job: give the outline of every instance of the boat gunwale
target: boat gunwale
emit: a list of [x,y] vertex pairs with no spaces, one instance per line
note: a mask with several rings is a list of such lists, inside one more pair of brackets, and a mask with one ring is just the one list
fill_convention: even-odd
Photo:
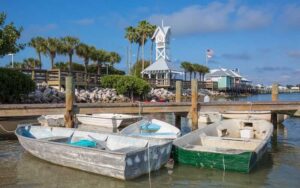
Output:
[[99,119],[107,119],[116,120],[120,120],[135,119],[140,119],[143,117],[141,116],[127,115],[132,117],[116,117],[114,116],[110,118],[111,117],[106,117],[96,116],[85,114],[77,114],[76,117],[85,117]]
[[[177,139],[182,135],[181,130],[179,129],[175,126],[167,122],[156,119],[154,119],[154,118],[150,120],[152,123],[152,120],[155,120],[153,121],[161,123],[165,126],[170,127],[175,130],[178,129],[179,131],[175,134],[176,138],[167,138],[159,137],[143,136],[135,135],[137,134],[128,135],[125,133],[128,129],[137,127],[138,125],[139,127],[141,123],[148,122],[149,120],[146,119],[142,119],[132,124],[127,126],[118,133],[120,135],[122,135],[137,138],[143,138],[149,140],[147,139],[159,140],[163,140],[172,141],[172,142]],[[155,136],[156,131],[152,134]],[[177,129],[174,129],[175,128]]]
[[[273,126],[270,122],[266,121],[268,123],[270,124],[270,131],[268,131],[268,134],[266,134],[264,139],[259,140],[259,144],[254,148],[256,149],[250,150],[245,150],[245,152],[253,152],[258,153],[267,143],[271,137],[271,135],[273,131]],[[181,140],[183,140],[191,134],[195,134],[203,132],[203,130],[201,130],[206,128],[204,126],[204,128],[193,131],[175,140],[173,143],[174,146],[185,150],[192,151],[207,152],[209,151],[195,150],[190,149],[178,144],[177,142]],[[216,122],[209,125],[207,126],[212,126],[212,125],[216,127],[220,124],[220,122]],[[230,119],[228,120],[222,120],[225,121],[231,121],[235,120],[246,121],[243,119]],[[208,152],[217,153],[222,153],[226,154],[224,152],[220,152],[210,151]],[[250,119],[250,121],[264,121],[266,120],[256,120]],[[230,154],[232,153],[227,153]],[[241,141],[243,141],[242,139]],[[233,154],[234,156],[234,153]]]
[[[135,150],[127,152],[119,152],[108,150],[102,150],[97,148],[85,147],[77,146],[64,143],[50,141],[48,140],[44,140],[33,138],[26,137],[17,133],[17,130],[23,127],[19,127],[15,130],[15,134],[18,138],[21,137],[22,139],[34,141],[56,145],[58,145],[76,148],[79,149],[88,150],[97,151],[100,153],[107,153],[127,156],[125,155],[130,155],[133,153],[134,153],[150,149],[150,148],[166,146],[166,145],[170,144],[171,141],[167,140],[162,140],[166,142],[158,145],[155,145],[149,146],[139,148]],[[143,140],[146,140],[148,146],[149,141],[154,140],[158,140],[150,138],[148,139],[139,138],[141,137],[135,139]],[[129,136],[110,133],[110,134],[117,136],[126,137],[131,137]],[[106,134],[104,133],[100,133],[99,131],[99,134]],[[88,132],[86,131],[79,131],[82,132]]]

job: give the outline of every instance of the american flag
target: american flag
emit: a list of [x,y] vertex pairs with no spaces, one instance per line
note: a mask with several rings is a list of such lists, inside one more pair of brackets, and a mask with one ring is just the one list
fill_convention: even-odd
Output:
[[214,53],[214,51],[210,49],[208,49],[207,48],[206,53],[207,58],[212,58]]

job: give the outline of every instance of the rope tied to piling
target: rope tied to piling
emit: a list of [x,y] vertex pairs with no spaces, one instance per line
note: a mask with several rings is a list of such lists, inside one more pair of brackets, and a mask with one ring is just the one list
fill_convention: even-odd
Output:
[[139,103],[139,116],[141,116],[142,110],[143,107],[141,102],[139,100],[138,105]]
[[149,186],[151,188],[152,187],[151,182],[151,173],[150,158],[149,144],[149,140],[147,146],[147,150],[148,164],[148,172],[149,176],[148,174]]
[[[11,131],[6,129],[0,124],[0,127],[4,132],[9,133],[14,133],[14,130]],[[0,132],[1,134],[1,129]]]

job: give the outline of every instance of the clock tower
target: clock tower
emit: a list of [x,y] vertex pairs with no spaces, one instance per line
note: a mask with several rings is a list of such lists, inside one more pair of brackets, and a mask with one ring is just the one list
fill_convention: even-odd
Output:
[[157,26],[157,27],[151,39],[155,42],[156,46],[156,61],[141,72],[143,79],[145,75],[147,79],[148,77],[149,82],[152,86],[160,88],[161,87],[167,88],[174,87],[174,80],[177,79],[177,75],[179,75],[182,73],[180,71],[176,70],[173,66],[171,62],[170,53],[170,44],[171,28],[162,24],[162,26]]
[[170,62],[171,61],[170,56],[170,47],[169,49],[170,41],[170,36],[171,34],[170,27],[165,27],[164,28],[163,23],[161,27],[159,25],[153,35],[152,39],[155,40],[156,48],[156,61],[162,58],[166,61]]

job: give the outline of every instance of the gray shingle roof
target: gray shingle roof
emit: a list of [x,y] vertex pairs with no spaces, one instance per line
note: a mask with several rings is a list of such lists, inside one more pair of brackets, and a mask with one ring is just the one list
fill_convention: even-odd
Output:
[[229,69],[225,69],[222,68],[218,69],[210,73],[206,74],[207,79],[209,77],[222,77],[226,76],[233,77],[237,77],[241,78],[242,76],[238,73]]
[[149,66],[140,73],[145,74],[161,72],[172,72],[177,73],[181,72],[177,70],[172,66],[171,62],[167,61],[162,58],[159,59],[155,62]]

